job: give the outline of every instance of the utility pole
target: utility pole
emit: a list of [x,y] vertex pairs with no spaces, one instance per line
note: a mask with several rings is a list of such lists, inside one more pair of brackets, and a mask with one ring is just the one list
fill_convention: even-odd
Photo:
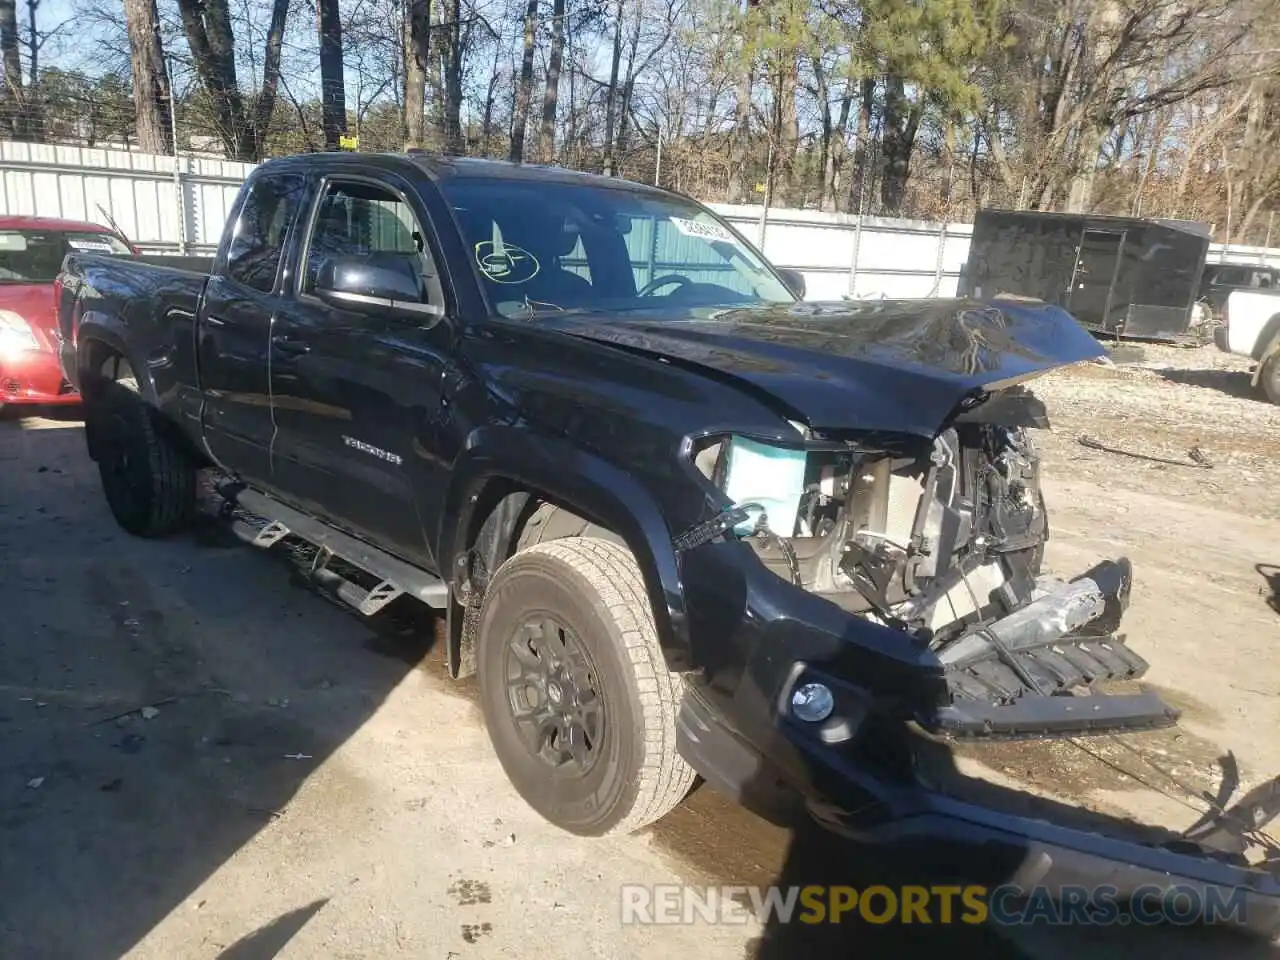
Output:
[[186,206],[183,183],[180,169],[181,163],[179,150],[178,129],[176,118],[176,98],[172,60],[166,55],[165,66],[168,77],[170,122],[173,147],[173,178],[178,226],[178,244],[180,256],[186,256],[188,252],[186,213]]

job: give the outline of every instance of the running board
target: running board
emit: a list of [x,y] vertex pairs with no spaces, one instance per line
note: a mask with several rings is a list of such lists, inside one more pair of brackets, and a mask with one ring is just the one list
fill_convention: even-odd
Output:
[[[369,544],[252,489],[229,487],[223,493],[247,512],[270,521],[264,527],[258,528],[242,520],[233,521],[232,529],[237,536],[254,546],[267,549],[291,534],[321,549],[310,572],[317,580],[333,589],[337,596],[366,615],[372,615],[402,594],[407,594],[435,609],[445,609],[450,589],[443,581]],[[380,579],[379,583],[368,591],[326,567],[329,557],[336,557]]]

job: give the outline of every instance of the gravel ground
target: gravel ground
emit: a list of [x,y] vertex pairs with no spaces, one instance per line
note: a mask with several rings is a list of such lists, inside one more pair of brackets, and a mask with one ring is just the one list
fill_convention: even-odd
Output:
[[[807,825],[771,826],[703,788],[658,826],[636,837],[593,841],[570,838],[538,820],[510,789],[488,744],[471,686],[446,681],[430,624],[377,628],[293,585],[286,564],[229,541],[215,526],[155,543],[126,537],[111,522],[74,419],[0,422],[0,956],[6,958],[378,958],[740,958],[950,956],[1065,958],[1083,950],[1106,957],[1278,957],[1269,946],[1185,930],[1063,930],[849,924],[816,928],[688,925],[640,928],[619,923],[621,885],[998,882],[1001,866],[983,856],[940,865],[933,851],[859,848]],[[991,745],[960,750],[951,758],[961,774],[1111,815],[1184,828],[1208,805],[1202,790],[1229,802],[1280,773],[1280,595],[1280,492],[1276,488],[1280,411],[1251,398],[1244,365],[1211,350],[1148,348],[1142,365],[1074,367],[1038,382],[1055,427],[1042,437],[1053,531],[1047,559],[1056,570],[1078,573],[1103,556],[1131,555],[1138,575],[1126,625],[1132,646],[1152,663],[1149,682],[1184,713],[1177,730],[1076,743]],[[1082,434],[1123,454],[1081,447]],[[1198,448],[1213,467],[1196,466],[1190,449]]]
[[[1083,364],[1048,375],[1033,386],[1050,409],[1051,427],[1039,440],[1056,476],[1095,483],[1108,490],[1120,486],[1174,500],[1216,504],[1230,502],[1236,510],[1263,518],[1280,519],[1280,501],[1274,482],[1280,475],[1280,406],[1271,405],[1250,383],[1250,362],[1208,346],[1197,348],[1146,345],[1136,348],[1125,345],[1123,351],[1142,353],[1142,360],[1113,365]],[[1123,453],[1104,452],[1082,445],[1082,436]]]

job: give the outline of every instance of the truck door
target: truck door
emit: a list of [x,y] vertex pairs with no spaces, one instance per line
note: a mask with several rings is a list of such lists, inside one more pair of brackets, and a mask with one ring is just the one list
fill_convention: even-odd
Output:
[[256,483],[270,484],[269,448],[273,431],[268,366],[271,325],[280,301],[277,289],[283,252],[304,199],[307,179],[296,173],[258,174],[238,212],[205,291],[198,323],[199,372],[204,401],[202,419],[204,435],[211,453],[223,466]]
[[300,250],[300,264],[276,321],[271,340],[271,385],[276,432],[271,455],[275,485],[301,506],[425,566],[432,566],[417,496],[443,496],[444,467],[439,455],[443,379],[450,366],[452,325],[444,321],[444,296],[422,211],[404,184],[344,175],[326,178],[318,190]]

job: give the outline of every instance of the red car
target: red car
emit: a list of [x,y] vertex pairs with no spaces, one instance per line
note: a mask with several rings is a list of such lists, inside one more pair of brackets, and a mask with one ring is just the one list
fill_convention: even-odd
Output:
[[112,229],[92,223],[40,217],[0,216],[0,408],[10,404],[61,404],[78,402],[79,396],[61,374],[56,336],[56,303],[54,283],[67,252],[90,252],[131,256],[139,251]]

